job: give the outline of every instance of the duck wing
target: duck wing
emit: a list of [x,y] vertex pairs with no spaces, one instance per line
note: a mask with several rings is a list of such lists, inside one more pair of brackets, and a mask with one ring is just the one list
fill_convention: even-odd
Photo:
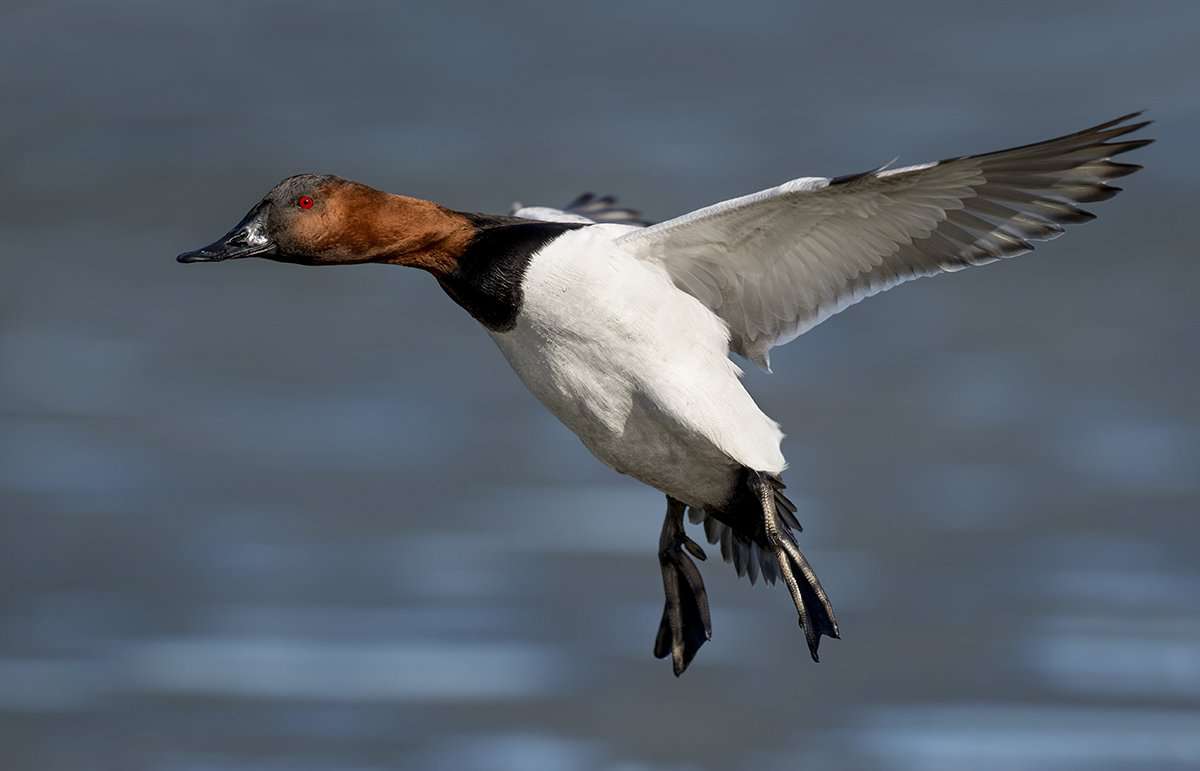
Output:
[[634,255],[663,265],[678,288],[693,295],[724,320],[731,331],[731,350],[769,369],[769,349],[790,341],[835,314],[865,298],[915,278],[982,265],[1032,250],[1031,241],[1051,240],[1064,233],[1063,225],[1086,222],[1095,216],[1077,205],[1108,200],[1121,190],[1106,182],[1135,172],[1142,166],[1113,162],[1112,157],[1150,144],[1150,139],[1111,141],[1147,126],[1134,113],[1065,136],[1021,147],[894,169],[883,168],[838,178],[808,177],[716,204],[622,236],[617,243]]
[[608,223],[644,226],[649,224],[637,210],[619,205],[616,198],[612,196],[597,196],[591,192],[582,194],[561,209],[542,206],[525,206],[518,202],[514,203],[510,212],[511,216],[544,221],[578,223],[587,224]]

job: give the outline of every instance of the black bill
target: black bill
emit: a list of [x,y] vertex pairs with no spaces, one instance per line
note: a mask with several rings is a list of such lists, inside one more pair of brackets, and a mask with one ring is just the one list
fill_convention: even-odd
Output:
[[276,245],[267,233],[267,215],[269,207],[269,201],[264,200],[252,209],[234,228],[221,238],[205,247],[178,255],[177,261],[182,263],[209,262],[273,254],[276,250]]

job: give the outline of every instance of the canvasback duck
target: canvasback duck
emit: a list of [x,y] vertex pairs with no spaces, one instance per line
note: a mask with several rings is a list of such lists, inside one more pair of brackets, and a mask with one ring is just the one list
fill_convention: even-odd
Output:
[[666,599],[653,651],[657,658],[670,657],[678,676],[712,634],[704,581],[691,557],[705,559],[703,548],[685,534],[685,512],[742,576],[786,584],[814,662],[821,636],[840,637],[829,597],[797,544],[796,508],[783,493],[781,431],[743,388],[733,352],[769,370],[769,351],[865,298],[904,282],[1019,255],[1094,216],[1077,204],[1108,200],[1121,190],[1107,183],[1142,167],[1110,160],[1154,140],[1121,138],[1150,124],[1135,113],[1056,139],[996,152],[831,178],[804,177],[650,226],[610,199],[585,195],[565,209],[521,206],[506,216],[460,212],[417,198],[391,194],[335,176],[304,174],[282,180],[216,243],[178,256],[180,263],[211,262],[250,257],[314,266],[378,263],[415,267],[430,273],[450,297],[484,326],[524,383],[602,462],[665,493],[667,507],[657,551]]

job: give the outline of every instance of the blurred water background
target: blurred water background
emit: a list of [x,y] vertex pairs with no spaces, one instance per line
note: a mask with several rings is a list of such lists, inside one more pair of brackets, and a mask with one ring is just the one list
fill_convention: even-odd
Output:
[[[857,769],[959,771],[1200,768],[1200,370],[1196,209],[1200,194],[1199,6],[1193,2],[969,3],[314,3],[8,2],[0,13],[0,766],[7,771],[374,771],[378,769]],[[257,261],[184,268],[173,255],[216,238],[282,176],[326,171],[467,210],[505,211],[511,200],[558,205],[585,189],[615,193],[656,220],[797,176],[861,171],[895,157],[914,162],[1035,141],[1148,107],[1160,142],[1130,159],[1148,165],[1093,223],[1017,261],[907,286],[852,309],[774,355],[776,375],[748,372],[748,387],[788,432],[789,488],[801,508],[804,547],[834,598],[845,636],[810,664],[786,593],[740,583],[726,564],[707,563],[715,635],[680,681],[650,653],[662,602],[655,552],[662,496],[603,467],[523,389],[484,333],[422,274],[384,266],[314,270]]]

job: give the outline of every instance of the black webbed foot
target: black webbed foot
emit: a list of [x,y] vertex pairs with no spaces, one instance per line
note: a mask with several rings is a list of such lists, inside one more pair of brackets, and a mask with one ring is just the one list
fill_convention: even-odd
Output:
[[660,537],[659,556],[665,595],[665,605],[654,647],[655,658],[664,658],[671,654],[674,673],[677,677],[685,670],[701,646],[711,638],[711,621],[706,591],[698,569],[689,554],[700,560],[706,559],[703,549],[685,534],[683,527],[684,503],[668,497],[668,509]]
[[811,656],[814,661],[819,661],[818,647],[822,634],[838,640],[841,636],[832,606],[826,593],[808,561],[797,546],[789,530],[780,526],[780,515],[776,507],[775,485],[769,475],[757,473],[751,476],[751,480],[762,506],[764,527],[768,544],[774,552],[781,576],[788,589],[796,608]]

